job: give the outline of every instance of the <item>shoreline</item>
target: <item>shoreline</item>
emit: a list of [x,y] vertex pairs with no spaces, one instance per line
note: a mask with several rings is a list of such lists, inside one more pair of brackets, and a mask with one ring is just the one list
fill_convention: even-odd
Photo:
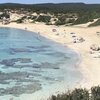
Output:
[[[82,81],[78,83],[75,87],[76,88],[81,88],[79,87],[90,89],[91,86],[98,85],[100,84],[100,80],[97,79],[99,79],[100,67],[99,69],[100,65],[100,58],[96,58],[92,57],[89,53],[90,46],[93,44],[98,43],[99,45],[100,41],[100,37],[99,39],[96,35],[96,32],[99,31],[100,27],[83,28],[79,27],[73,27],[75,26],[70,27],[60,26],[61,27],[53,26],[49,26],[42,24],[38,23],[40,24],[21,24],[11,23],[7,25],[2,25],[0,22],[0,27],[8,27],[22,29],[28,28],[25,30],[34,32],[46,38],[61,44],[65,47],[67,47],[71,49],[71,50],[75,52],[79,55],[81,59],[78,60],[81,60],[77,62],[75,66],[78,66],[79,70],[82,74],[84,78],[84,79],[80,80]],[[69,33],[73,32],[77,33],[75,35],[83,37],[85,40],[84,42],[80,43],[73,43],[73,38],[71,34]],[[52,29],[56,29],[58,31],[56,32],[52,32]],[[59,34],[59,35],[56,34],[60,33]],[[94,40],[95,39],[97,40]]]
[[[41,23],[37,24],[21,24],[11,23],[7,25],[2,25],[0,22],[0,27],[10,27],[8,28],[12,27],[10,28],[16,28],[25,30],[26,27],[27,29],[27,31],[31,31],[37,33],[37,35],[39,31],[39,35],[40,35],[46,38],[54,41],[64,46],[65,48],[66,46],[81,56],[82,61],[81,62],[79,65],[80,70],[81,68],[85,68],[83,67],[81,67],[81,66],[83,62],[83,58],[81,53],[77,50],[78,48],[74,46],[78,44],[73,44],[71,40],[64,41],[64,37],[60,37],[60,35],[58,36],[59,35],[56,36],[55,32],[52,32],[52,29],[57,29],[58,31],[60,27],[60,29],[64,27],[65,29],[66,27],[65,26],[61,26],[61,27],[54,26],[54,25],[49,27],[48,25],[45,25],[43,23],[39,24]],[[77,28],[73,26],[72,29],[75,29],[73,28],[77,29]],[[33,29],[36,28],[33,26],[36,26],[37,29]],[[68,26],[67,28],[72,28]],[[39,27],[40,26],[42,25],[42,27]],[[78,28],[82,29],[79,27],[78,27]],[[44,25],[45,27],[43,28]],[[46,28],[46,32],[45,30]],[[72,32],[74,32],[73,30]],[[82,71],[84,71],[83,69]],[[83,27],[82,28],[83,30]],[[62,30],[61,31],[62,33]],[[50,33],[51,32],[53,33]]]

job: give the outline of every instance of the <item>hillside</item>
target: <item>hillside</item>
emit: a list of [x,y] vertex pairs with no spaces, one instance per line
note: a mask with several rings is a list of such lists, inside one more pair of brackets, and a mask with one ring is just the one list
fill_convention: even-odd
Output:
[[10,3],[6,3],[4,4],[0,4],[0,9],[9,9],[7,8],[12,9],[21,9],[19,8],[32,9],[34,11],[39,11],[37,10],[42,11],[46,11],[60,13],[64,13],[69,12],[70,13],[74,12],[75,13],[80,12],[78,13],[84,12],[88,10],[89,11],[94,11],[99,12],[100,10],[100,4],[91,4],[77,3],[66,3],[54,4],[50,3],[42,4],[22,4]]
[[83,24],[89,22],[93,22],[94,20],[95,19],[100,18],[100,4],[92,4],[76,3],[65,3],[55,4],[51,3],[41,4],[24,4],[8,3],[3,3],[5,4],[0,4],[0,11],[5,11],[5,9],[11,11],[9,10],[13,10],[14,12],[14,10],[21,13],[31,13],[31,14],[35,12],[36,13],[39,15],[39,14],[44,13],[42,14],[46,14],[50,13],[48,14],[53,15],[54,19],[55,21],[56,19],[55,25],[72,25]]

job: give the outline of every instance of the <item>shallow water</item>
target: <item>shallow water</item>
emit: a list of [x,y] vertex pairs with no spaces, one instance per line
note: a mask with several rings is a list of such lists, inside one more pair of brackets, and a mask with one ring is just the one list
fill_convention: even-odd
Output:
[[[58,90],[62,87],[59,87],[59,83],[63,84],[62,85],[66,84],[66,86],[72,86],[77,82],[81,80],[82,76],[78,69],[75,65],[76,63],[79,59],[77,54],[69,49],[62,46],[36,34],[35,33],[23,30],[10,28],[0,28],[0,100],[5,100],[6,97],[6,100],[23,100],[23,98],[22,97],[27,95],[27,97],[31,95],[31,96],[35,94],[36,92],[38,95],[38,91],[42,90],[46,92],[48,92],[51,87],[52,90],[55,85]],[[29,100],[28,98],[24,99],[25,100]],[[30,100],[34,99],[32,98],[30,98]]]

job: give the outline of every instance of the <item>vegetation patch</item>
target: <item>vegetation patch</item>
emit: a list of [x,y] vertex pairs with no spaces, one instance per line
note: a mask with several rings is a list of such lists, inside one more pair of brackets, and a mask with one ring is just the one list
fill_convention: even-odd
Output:
[[23,19],[19,19],[15,21],[18,23],[23,23]]
[[94,86],[96,87],[92,87],[90,91],[86,89],[83,89],[79,88],[81,89],[76,89],[72,91],[68,91],[67,93],[59,94],[56,96],[54,95],[50,98],[47,100],[100,100],[100,86]]
[[97,21],[89,25],[89,27],[95,26],[99,26],[100,24],[100,19],[97,20]]
[[43,15],[44,16],[40,15],[36,20],[36,21],[41,22],[50,22],[51,16],[47,16]]

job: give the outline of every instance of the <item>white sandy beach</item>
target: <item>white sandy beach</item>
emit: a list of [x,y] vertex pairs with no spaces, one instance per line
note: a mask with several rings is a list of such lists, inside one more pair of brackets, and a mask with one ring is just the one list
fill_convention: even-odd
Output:
[[[55,26],[51,25],[53,26],[49,26],[42,24],[44,23],[30,24],[21,24],[11,23],[7,25],[4,25],[0,24],[0,27],[9,27],[23,29],[28,28],[26,29],[37,33],[38,33],[43,36],[59,43],[63,44],[63,45],[68,47],[72,49],[80,55],[82,60],[81,61],[80,66],[79,64],[79,68],[84,77],[84,79],[82,79],[82,81],[78,83],[76,87],[83,87],[90,88],[92,86],[96,85],[100,85],[100,78],[99,80],[100,72],[100,59],[98,56],[96,59],[96,56],[100,55],[100,51],[97,53],[93,55],[94,54],[90,54],[90,47],[93,43],[94,44],[100,45],[100,36],[98,36],[96,32],[100,32],[100,26],[96,27],[86,28],[88,27],[73,26],[67,27],[69,26],[64,27],[66,26],[58,26],[60,27]],[[74,39],[73,35],[75,35],[77,37],[81,37],[85,39],[85,41],[81,43],[73,43]],[[52,31],[52,29],[56,29],[58,31],[54,32]],[[71,33],[76,33],[74,34],[69,34]]]

